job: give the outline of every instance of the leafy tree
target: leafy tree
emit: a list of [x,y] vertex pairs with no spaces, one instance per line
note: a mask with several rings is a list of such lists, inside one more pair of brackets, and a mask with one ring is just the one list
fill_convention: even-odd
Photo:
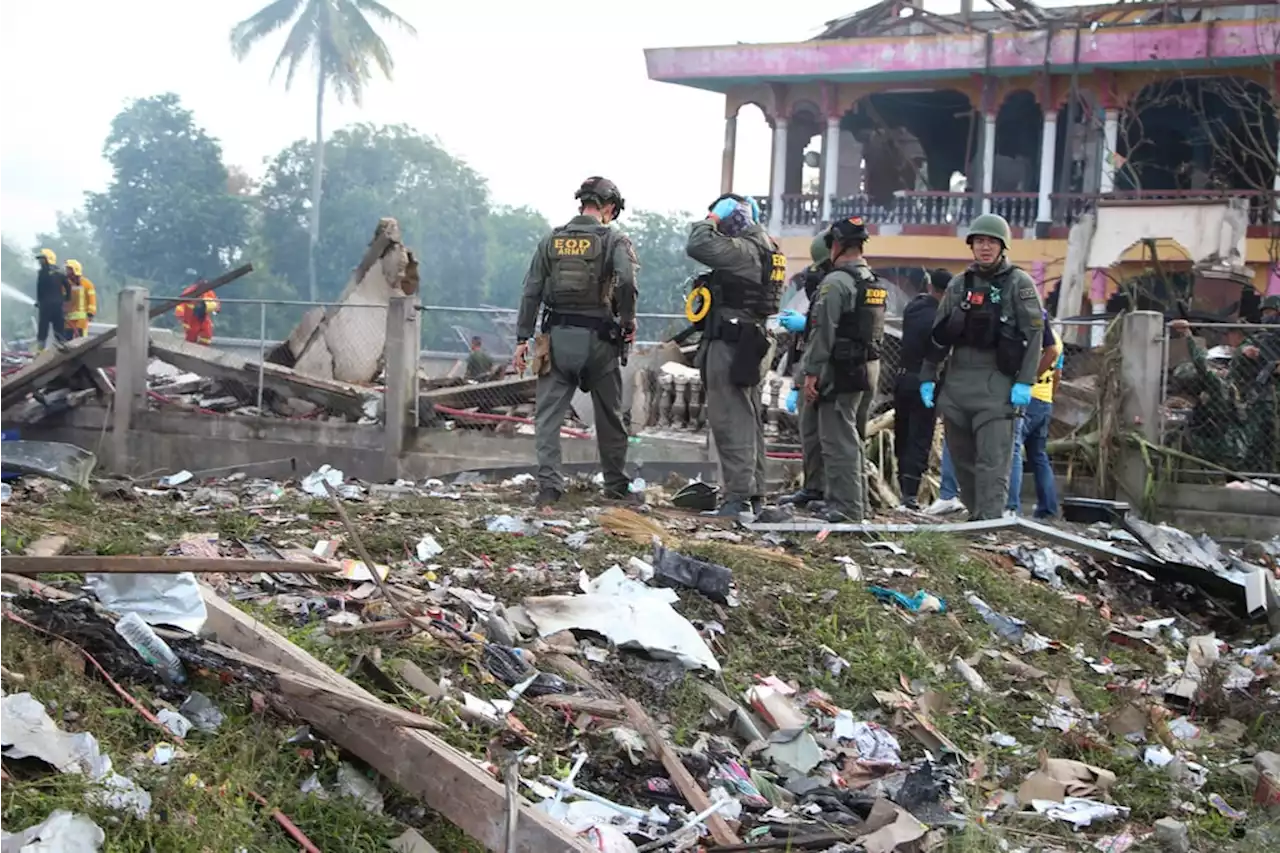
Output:
[[[641,268],[639,312],[644,313],[683,313],[686,294],[684,286],[687,279],[699,271],[699,267],[685,252],[691,215],[686,213],[664,214],[652,211],[639,210],[624,215],[620,223],[633,242]],[[676,330],[684,325],[683,321],[651,321],[647,323],[642,320],[638,332],[642,339],[651,340]]]
[[349,96],[358,106],[361,102],[364,88],[373,76],[372,65],[376,64],[386,78],[391,78],[394,63],[386,44],[373,28],[367,16],[396,25],[411,34],[417,34],[410,24],[376,0],[275,0],[237,25],[231,31],[232,52],[242,60],[256,44],[293,21],[289,34],[273,68],[272,77],[283,66],[287,66],[286,89],[291,86],[296,70],[305,57],[310,56],[314,64],[317,82],[316,93],[315,136],[313,146],[307,253],[309,294],[312,301],[319,299],[317,253],[321,234],[320,219],[324,165],[323,107],[327,87],[332,87],[340,101]]
[[493,212],[486,221],[487,244],[485,298],[488,303],[498,307],[518,308],[524,280],[534,251],[541,239],[549,233],[551,226],[541,214],[528,207],[503,207]]
[[113,178],[105,193],[88,193],[88,219],[100,243],[102,258],[116,275],[157,283],[156,291],[171,295],[193,279],[188,269],[208,278],[239,259],[248,230],[244,201],[230,194],[220,144],[195,124],[192,113],[181,106],[178,96],[171,93],[133,101],[114,119],[102,152],[113,169]]
[[[464,163],[448,154],[433,140],[406,127],[359,124],[335,132],[324,146],[330,174],[323,187],[326,212],[315,262],[321,299],[337,297],[364,251],[380,217],[391,216],[399,220],[406,245],[416,250],[421,261],[422,300],[473,306],[482,302],[486,263],[488,193],[484,180]],[[301,140],[280,153],[269,165],[261,189],[262,229],[271,268],[297,286],[308,281],[308,176],[312,166],[312,145]]]

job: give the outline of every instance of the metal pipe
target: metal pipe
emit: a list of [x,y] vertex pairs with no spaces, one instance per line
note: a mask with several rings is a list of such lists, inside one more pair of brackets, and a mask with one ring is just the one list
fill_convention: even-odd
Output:
[[265,317],[266,302],[260,304],[260,329],[257,404],[258,414],[262,414],[264,390],[265,352],[265,334],[266,330]]

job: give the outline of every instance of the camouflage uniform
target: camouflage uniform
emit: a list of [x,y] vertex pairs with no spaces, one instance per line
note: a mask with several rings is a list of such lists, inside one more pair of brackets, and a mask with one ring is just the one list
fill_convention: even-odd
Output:
[[1206,461],[1239,471],[1248,453],[1248,442],[1236,384],[1213,370],[1209,365],[1206,351],[1194,337],[1188,337],[1188,348],[1191,359],[1190,366],[1181,364],[1175,372],[1175,379],[1198,390],[1197,402],[1185,426],[1184,436],[1187,452]]

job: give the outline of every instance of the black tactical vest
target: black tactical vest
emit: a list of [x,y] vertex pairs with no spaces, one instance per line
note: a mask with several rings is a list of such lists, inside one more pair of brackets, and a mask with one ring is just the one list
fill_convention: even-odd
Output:
[[834,370],[833,377],[834,389],[837,393],[873,391],[867,365],[880,359],[884,330],[884,319],[888,293],[884,281],[863,265],[843,265],[834,270],[851,275],[855,283],[856,297],[852,309],[841,314],[836,327],[831,359]]
[[853,276],[857,289],[857,298],[852,310],[841,315],[836,328],[836,338],[846,340],[865,349],[865,361],[874,361],[880,359],[888,294],[885,282],[864,266],[849,265],[836,268]]
[[767,317],[777,313],[786,281],[786,257],[781,253],[776,251],[767,243],[759,247],[762,271],[760,279],[754,280],[731,273],[725,270],[715,270],[709,275],[708,284],[712,294],[712,310],[727,308],[745,311],[753,315],[757,322],[763,322]]
[[554,230],[547,245],[550,267],[549,286],[543,300],[549,307],[558,312],[591,312],[610,308],[612,297],[612,271],[610,266],[609,239],[611,235],[607,225],[593,226],[566,226]]
[[964,293],[961,301],[935,330],[934,337],[940,345],[952,347],[962,346],[995,351],[998,370],[1011,377],[1017,377],[1028,343],[1026,335],[1017,325],[1014,319],[1011,301],[1014,297],[1014,288],[1007,285],[1015,267],[1011,267],[985,288],[975,288],[973,271],[966,271],[963,281]]
[[961,300],[935,331],[935,337],[940,344],[950,347],[962,346],[986,350],[995,349],[999,339],[1004,297],[1003,281],[992,281],[987,288],[976,288],[973,271],[965,271],[963,279],[963,295]]

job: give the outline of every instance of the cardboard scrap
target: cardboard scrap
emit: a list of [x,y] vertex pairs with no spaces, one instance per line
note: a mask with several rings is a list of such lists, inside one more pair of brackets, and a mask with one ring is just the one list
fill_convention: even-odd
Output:
[[1051,758],[1042,750],[1039,755],[1041,768],[1028,775],[1019,788],[1017,797],[1020,804],[1026,805],[1035,800],[1061,802],[1067,797],[1087,797],[1098,792],[1104,792],[1116,783],[1116,776],[1111,771],[1075,760]]
[[924,837],[929,831],[928,827],[905,810],[886,799],[877,799],[860,831],[867,833],[860,836],[859,843],[867,853],[892,853]]

